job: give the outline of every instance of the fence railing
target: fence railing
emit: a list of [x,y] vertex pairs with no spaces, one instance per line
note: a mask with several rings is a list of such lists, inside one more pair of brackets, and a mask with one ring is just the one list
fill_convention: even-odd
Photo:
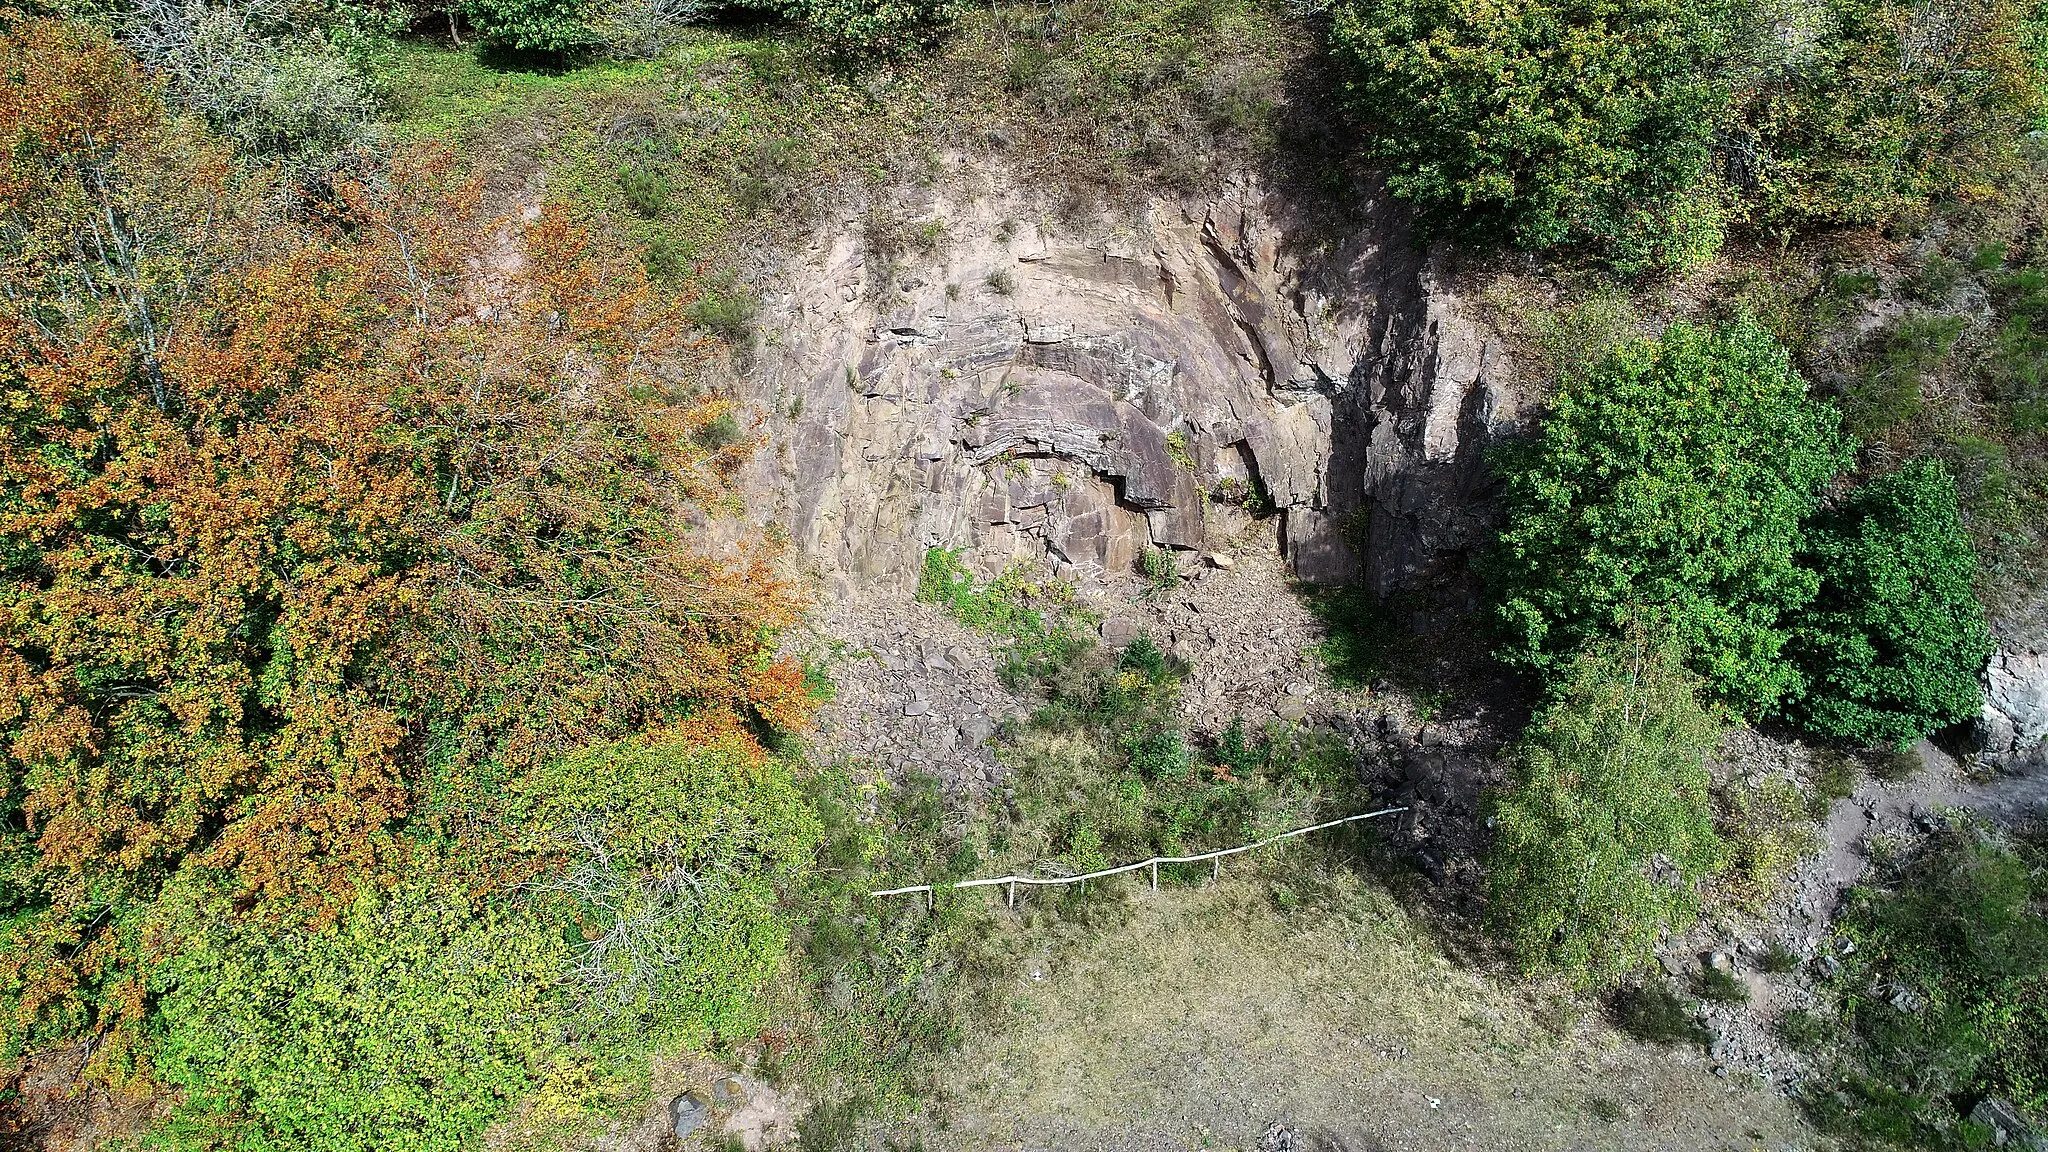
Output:
[[1068,877],[1009,876],[969,880],[937,885],[915,885],[870,892],[871,897],[885,897],[921,892],[927,894],[928,908],[933,902],[937,888],[956,889],[1008,885],[1008,905],[1014,907],[1017,885],[1036,886],[1058,886],[1127,873],[1150,867],[1151,889],[1158,890],[1158,865],[1194,863],[1206,860],[1212,862],[1212,878],[1220,877],[1220,858],[1249,851],[1287,839],[1354,822],[1407,811],[1407,805],[1363,813],[1288,831],[1248,844],[1190,856],[1156,857],[1139,862]]

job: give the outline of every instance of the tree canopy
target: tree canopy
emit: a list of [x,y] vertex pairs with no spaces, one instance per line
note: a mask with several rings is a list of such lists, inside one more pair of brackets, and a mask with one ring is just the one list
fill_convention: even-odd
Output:
[[168,115],[123,52],[80,25],[28,20],[0,40],[0,247],[0,397],[0,686],[0,834],[12,865],[0,917],[0,979],[12,1052],[55,1035],[98,1033],[97,1064],[140,1074],[152,969],[192,908],[315,926],[331,923],[428,852],[486,872],[532,868],[493,834],[506,781],[582,746],[687,714],[793,727],[810,707],[800,667],[773,648],[801,605],[765,547],[709,552],[691,526],[722,509],[748,438],[701,436],[732,404],[696,382],[684,308],[555,210],[520,228],[516,247],[437,152],[403,157],[380,186],[339,181],[323,216],[277,214],[266,173],[229,166],[206,130]]
[[1816,575],[1798,562],[1804,521],[1817,510],[1828,482],[1849,463],[1852,447],[1832,406],[1811,398],[1781,345],[1750,320],[1709,328],[1674,322],[1657,340],[1634,340],[1560,381],[1535,438],[1505,455],[1508,514],[1491,567],[1505,660],[1554,675],[1590,640],[1614,632],[1635,613],[1668,627],[1684,658],[1719,696],[1751,716],[1767,711],[1800,685],[1799,671],[1785,653],[1791,613],[1811,602],[1819,586]]
[[1725,5],[1607,0],[1514,0],[1505,4],[1452,0],[1357,0],[1332,7],[1332,43],[1368,132],[1367,150],[1388,168],[1390,189],[1422,207],[1426,218],[1537,250],[1568,243],[1606,245],[1633,265],[1690,264],[1719,245],[1722,210],[1705,173],[1716,112],[1726,94],[1707,74],[1728,15]]
[[1627,272],[1696,266],[1713,256],[1729,227],[1745,220],[1775,228],[1884,223],[1930,196],[1980,190],[2012,170],[2048,99],[2048,41],[2038,0],[1916,4],[1893,0],[1830,0],[1818,5],[1786,6],[1767,0],[1625,3],[1614,0],[1334,0],[1329,40],[1366,133],[1365,152],[1387,168],[1391,191],[1416,203],[1430,226],[1531,250],[1576,246]]
[[1928,457],[1876,478],[1818,518],[1807,532],[1803,561],[1820,575],[1819,595],[1795,615],[1789,654],[1806,672],[1806,683],[1790,702],[1790,711],[1811,731],[1864,744],[1899,744],[1976,715],[1981,701],[1980,673],[1994,646],[1975,593],[1976,557],[1960,517],[1954,481],[1940,461]]

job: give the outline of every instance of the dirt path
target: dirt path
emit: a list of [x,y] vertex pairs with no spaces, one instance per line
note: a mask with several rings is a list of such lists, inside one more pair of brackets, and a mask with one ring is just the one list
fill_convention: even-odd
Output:
[[1806,1130],[1782,1095],[1711,1074],[1697,1052],[1656,1050],[1628,1042],[1597,1022],[1563,1017],[1546,1027],[1541,1002],[1448,960],[1383,890],[1351,876],[1327,876],[1314,913],[1277,911],[1269,890],[1249,881],[1137,899],[1126,924],[1079,945],[1061,959],[1027,962],[1010,1010],[944,1062],[936,1080],[950,1088],[921,1140],[930,1149],[1093,1149],[1110,1152],[1253,1147],[1275,1121],[1299,1130],[1318,1148],[1367,1150],[1798,1149],[1831,1147]]

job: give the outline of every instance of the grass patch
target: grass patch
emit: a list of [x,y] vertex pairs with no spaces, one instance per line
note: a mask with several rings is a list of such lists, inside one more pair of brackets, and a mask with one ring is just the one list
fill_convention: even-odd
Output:
[[928,1093],[930,1060],[956,1043],[969,1017],[992,1010],[992,994],[1010,965],[1002,928],[982,894],[941,890],[928,910],[922,898],[877,901],[866,894],[874,888],[958,880],[971,876],[980,859],[970,846],[970,814],[950,804],[936,779],[918,775],[898,783],[855,769],[820,771],[808,783],[826,837],[810,886],[800,894],[793,964],[782,982],[770,1025],[763,1033],[766,1075],[815,1087],[823,1097],[806,1117],[800,1134],[803,1147],[839,1148],[864,1117],[900,1115]]
[[665,66],[655,61],[621,62],[600,61],[568,69],[537,69],[493,66],[475,52],[451,50],[419,42],[401,41],[390,44],[372,63],[374,77],[387,98],[393,132],[401,138],[462,145],[510,117],[530,111],[537,103],[563,97],[591,99],[660,81]]
[[1764,972],[1774,974],[1783,974],[1793,972],[1799,967],[1801,960],[1798,954],[1782,942],[1773,941],[1757,960],[1757,967]]
[[980,582],[966,569],[959,551],[933,547],[927,551],[915,595],[917,601],[940,605],[966,625],[995,639],[1003,662],[1001,677],[1013,689],[1024,686],[1052,669],[1070,663],[1093,646],[1092,617],[1076,603],[1072,586],[1058,580],[1035,580],[1021,564],[1008,570],[991,582]]
[[1856,763],[1851,757],[1832,747],[1816,750],[1811,788],[1808,793],[1808,816],[1817,822],[1825,820],[1834,802],[1852,797],[1856,781]]
[[1311,43],[1277,6],[1246,0],[1082,0],[1059,5],[1021,4],[991,9],[985,17],[966,21],[952,54],[955,64],[995,90],[961,94],[981,105],[983,131],[993,124],[1026,148],[1033,140],[1059,141],[1058,164],[1046,166],[1045,179],[1078,201],[1118,195],[1150,181],[1188,190],[1214,177],[1219,152],[1262,152],[1274,142],[1287,68]]
[[1803,1009],[1791,1009],[1781,1013],[1773,1022],[1773,1033],[1793,1051],[1810,1054],[1826,1051],[1838,1042],[1840,1034],[1839,1026],[1825,1014]]
[[1866,767],[1877,779],[1889,783],[1903,782],[1919,772],[1924,766],[1917,751],[1912,748],[1881,748],[1868,751],[1863,758]]

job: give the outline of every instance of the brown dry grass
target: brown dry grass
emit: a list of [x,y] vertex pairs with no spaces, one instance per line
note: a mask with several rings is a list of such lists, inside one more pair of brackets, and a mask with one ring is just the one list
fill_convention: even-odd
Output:
[[1219,887],[1137,898],[1125,923],[1063,953],[1024,961],[1008,1010],[976,1033],[938,1071],[944,1099],[917,1135],[927,1149],[1058,1148],[1123,1149],[1250,1148],[1271,1121],[1284,1121],[1344,1149],[1767,1149],[1824,1147],[1776,1091],[1719,1080],[1697,1053],[1630,1044],[1575,1006],[1453,963],[1382,888],[1349,872],[1289,876],[1297,911],[1280,912],[1270,883],[1227,879]]

